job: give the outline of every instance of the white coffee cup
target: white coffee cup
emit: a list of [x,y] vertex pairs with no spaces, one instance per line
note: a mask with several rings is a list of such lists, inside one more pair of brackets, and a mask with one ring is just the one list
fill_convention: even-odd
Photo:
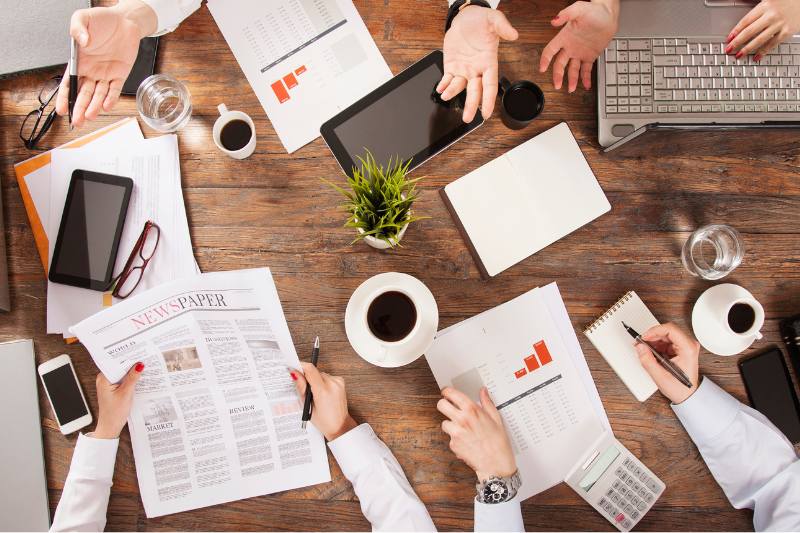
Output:
[[[385,362],[389,356],[390,350],[401,349],[406,345],[413,341],[414,337],[419,329],[421,324],[419,308],[414,295],[399,284],[397,285],[388,285],[375,290],[366,300],[367,304],[364,308],[362,318],[364,327],[373,340],[380,348],[375,355],[376,359],[380,362]],[[395,341],[390,341],[382,339],[373,332],[370,327],[368,318],[371,305],[378,297],[391,292],[395,292],[404,295],[410,302],[414,308],[415,316],[415,323],[404,337]]]
[[[743,338],[751,338],[760,339],[764,336],[760,332],[765,320],[765,315],[763,307],[754,297],[742,297],[734,300],[728,304],[726,312],[723,316],[724,326],[729,333]],[[750,327],[740,333],[731,327],[731,313],[733,308],[738,305],[747,306],[752,310],[754,316]]]
[[[713,286],[704,292],[695,304],[692,314],[692,326],[697,340],[711,353],[726,356],[735,355],[742,352],[754,342],[762,338],[761,330],[765,320],[764,308],[749,291],[738,285],[728,283]],[[732,324],[736,325],[736,311],[734,307],[738,305],[746,306],[738,310],[744,315],[739,317],[740,327],[733,329]]]
[[[220,114],[213,127],[213,138],[216,145],[222,152],[235,159],[244,159],[250,156],[254,152],[256,145],[256,138],[254,122],[249,115],[240,111],[232,111],[228,110],[225,104],[218,104],[218,110]],[[222,144],[221,135],[224,127],[234,120],[239,120],[243,121],[249,125],[251,134],[249,142],[244,146],[237,150],[229,150]]]

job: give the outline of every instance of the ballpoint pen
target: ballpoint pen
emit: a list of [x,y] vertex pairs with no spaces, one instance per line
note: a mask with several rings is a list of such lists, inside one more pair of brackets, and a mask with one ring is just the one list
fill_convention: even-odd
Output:
[[78,88],[78,56],[77,43],[74,38],[71,38],[70,43],[69,76],[68,105],[68,111],[70,130],[72,130],[73,126],[72,120],[75,103],[77,98]]
[[[308,421],[311,419],[311,415],[313,398],[313,394],[309,384],[306,380],[306,392],[301,420],[302,420],[301,427],[305,429]],[[311,357],[311,364],[316,367],[319,355],[320,341],[317,335],[314,344]]]
[[684,385],[688,388],[693,387],[691,381],[685,373],[673,363],[671,362],[669,358],[663,355],[650,344],[642,338],[640,334],[623,322],[622,324],[628,333],[632,337],[638,342],[647,346],[653,354],[656,359],[664,368]]

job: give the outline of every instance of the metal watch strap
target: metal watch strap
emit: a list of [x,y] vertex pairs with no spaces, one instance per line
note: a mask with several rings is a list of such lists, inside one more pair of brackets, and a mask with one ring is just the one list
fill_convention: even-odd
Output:
[[468,6],[475,5],[487,8],[491,8],[491,5],[485,0],[457,0],[449,7],[445,28],[445,33],[451,26],[454,18],[459,12]]
[[[508,477],[491,476],[487,479],[480,482],[476,483],[477,497],[477,501],[481,503],[491,504],[496,503],[502,503],[513,499],[516,495],[522,483],[521,477],[518,470],[515,473]],[[485,489],[491,482],[501,482],[506,488],[508,492],[508,496],[502,500],[497,502],[487,502],[484,498]]]

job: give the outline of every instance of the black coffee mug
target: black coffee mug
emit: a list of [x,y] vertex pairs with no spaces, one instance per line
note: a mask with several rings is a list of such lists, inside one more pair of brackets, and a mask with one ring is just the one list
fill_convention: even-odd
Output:
[[516,130],[524,128],[541,113],[544,106],[544,95],[541,89],[532,82],[523,80],[511,82],[503,76],[500,81],[499,91],[501,100],[501,117],[503,122],[508,128]]

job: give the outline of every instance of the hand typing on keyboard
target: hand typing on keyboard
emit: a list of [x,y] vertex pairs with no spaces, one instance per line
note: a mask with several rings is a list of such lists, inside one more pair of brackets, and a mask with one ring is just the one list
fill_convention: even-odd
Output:
[[590,89],[592,66],[616,32],[618,23],[619,0],[576,1],[560,12],[550,23],[555,27],[561,27],[559,33],[547,44],[542,53],[539,70],[544,73],[553,62],[553,82],[556,89],[561,89],[563,82],[565,70],[567,71],[568,85],[569,92],[575,92],[580,78],[585,89]]
[[762,0],[747,13],[732,30],[727,39],[728,46],[725,51],[729,54],[735,53],[737,59],[755,53],[754,60],[758,62],[769,52],[781,43],[800,31],[800,2],[796,0]]

